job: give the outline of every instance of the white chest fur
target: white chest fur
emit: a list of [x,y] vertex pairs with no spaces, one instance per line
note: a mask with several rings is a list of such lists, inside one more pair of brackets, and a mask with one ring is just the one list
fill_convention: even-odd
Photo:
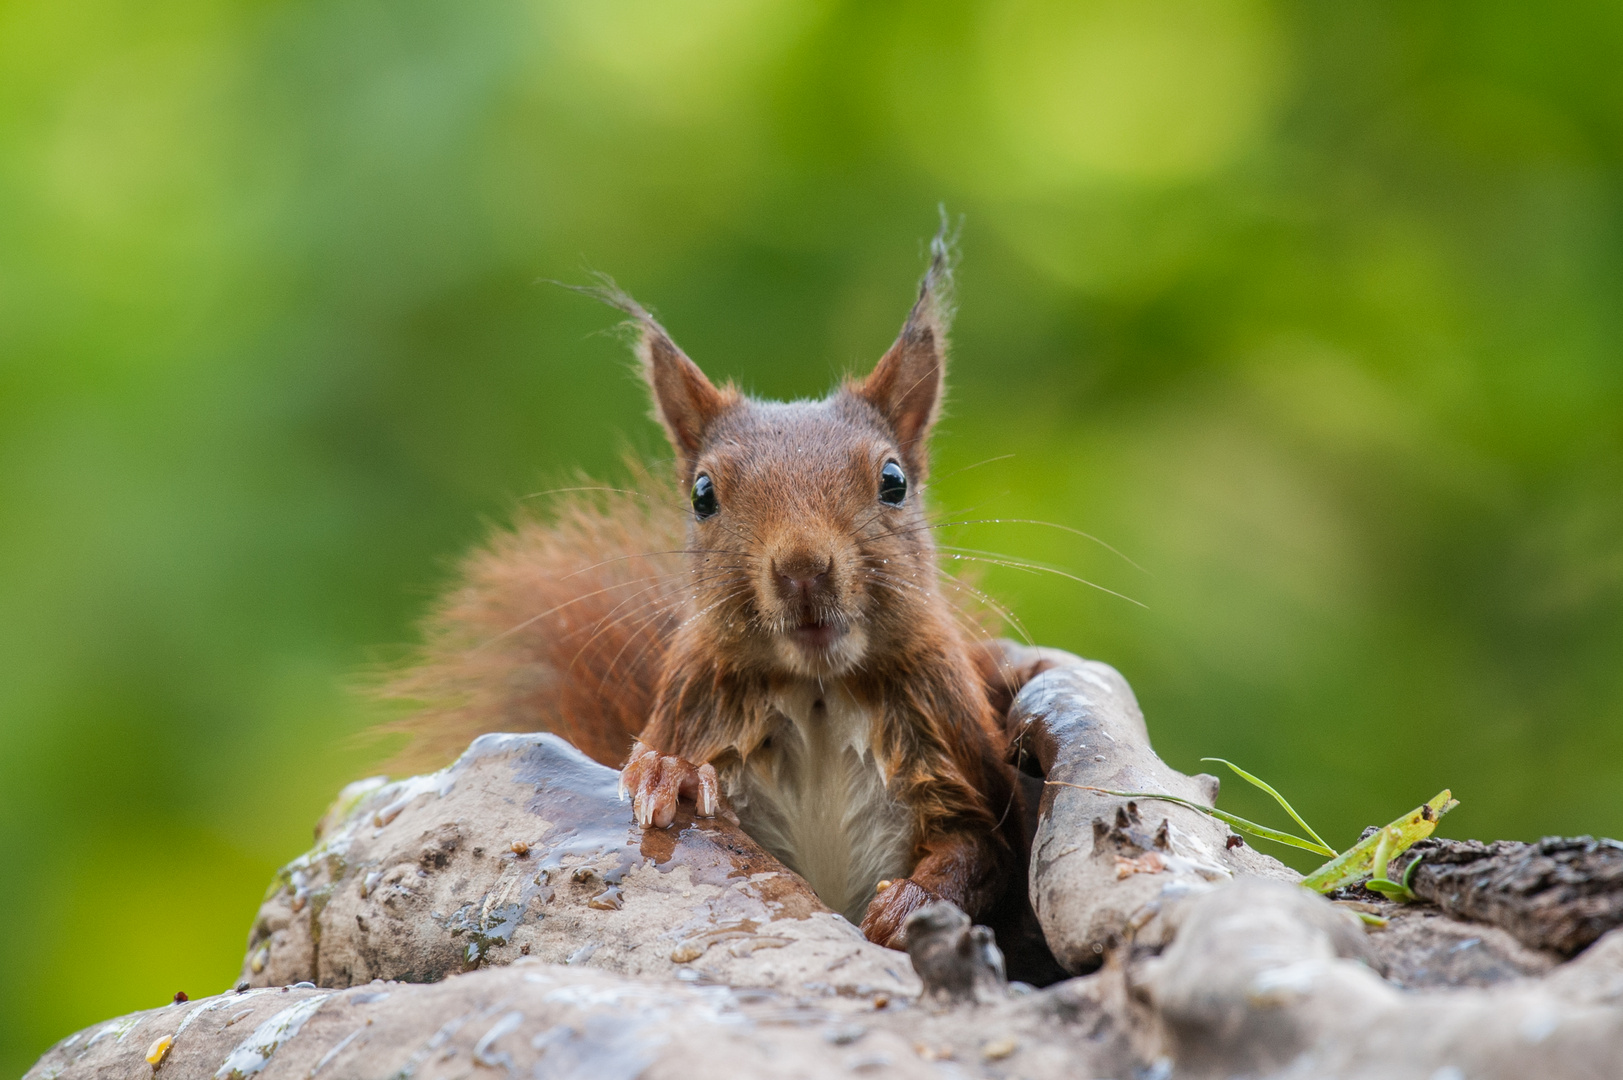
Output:
[[906,876],[915,843],[911,814],[887,794],[884,775],[871,748],[872,714],[835,684],[820,688],[813,682],[785,693],[776,703],[780,717],[769,741],[728,778],[728,796],[748,834],[806,879],[823,901],[855,922],[859,922],[879,880]]

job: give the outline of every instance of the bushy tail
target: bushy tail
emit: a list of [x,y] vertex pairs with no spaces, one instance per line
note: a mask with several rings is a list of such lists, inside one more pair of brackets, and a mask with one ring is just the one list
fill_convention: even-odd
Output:
[[460,753],[478,733],[550,730],[598,761],[617,768],[647,721],[665,649],[678,620],[685,572],[683,517],[669,487],[646,469],[636,468],[631,488],[582,487],[562,492],[543,515],[526,514],[463,560],[459,583],[427,618],[424,644],[413,666],[384,682],[382,696],[421,704],[418,713],[384,727],[413,736],[394,767],[436,766]]

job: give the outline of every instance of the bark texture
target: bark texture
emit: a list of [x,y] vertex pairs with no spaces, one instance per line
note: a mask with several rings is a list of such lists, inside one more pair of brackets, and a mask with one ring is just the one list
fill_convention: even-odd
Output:
[[1623,843],[1585,836],[1574,838],[1547,837],[1533,843],[1502,841],[1488,843],[1430,838],[1411,849],[1419,858],[1409,881],[1413,891],[1451,915],[1501,926],[1527,946],[1572,956],[1609,931],[1623,925]]

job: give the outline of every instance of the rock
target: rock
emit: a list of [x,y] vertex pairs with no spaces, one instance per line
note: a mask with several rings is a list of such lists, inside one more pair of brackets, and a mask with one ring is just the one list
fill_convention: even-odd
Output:
[[[282,870],[255,923],[239,991],[112,1020],[62,1041],[29,1072],[31,1080],[206,1080],[535,1075],[760,1077],[795,1067],[807,1075],[1117,1076],[1473,1080],[1613,1077],[1623,1056],[1623,929],[1607,930],[1616,894],[1616,844],[1585,839],[1522,845],[1428,842],[1412,880],[1442,904],[1397,905],[1367,893],[1335,903],[1295,886],[1296,874],[1248,847],[1229,848],[1226,827],[1186,807],[1083,789],[1154,791],[1211,804],[1217,780],[1175,772],[1156,757],[1131,691],[1114,669],[1057,652],[1003,648],[1024,683],[1009,709],[1021,762],[1048,778],[1037,817],[1029,882],[1042,934],[1069,970],[1094,972],[1038,990],[1006,985],[991,933],[948,904],[915,913],[905,955],[872,945],[725,816],[643,833],[617,795],[617,776],[551,735],[484,735],[448,770],[395,783],[352,784],[321,825],[317,847]],[[1379,930],[1359,921],[1359,912],[1387,920]],[[1503,924],[1461,921],[1451,911]]]
[[1048,783],[1042,796],[1030,867],[1031,900],[1053,956],[1069,971],[1080,974],[1097,968],[1108,950],[1121,944],[1130,926],[1138,933],[1159,904],[1229,881],[1239,874],[1292,882],[1300,877],[1280,862],[1247,846],[1229,847],[1227,826],[1194,810],[1168,802],[1122,799],[1083,787],[1170,794],[1208,806],[1215,805],[1220,783],[1210,775],[1186,776],[1163,763],[1151,747],[1143,715],[1127,682],[1111,666],[1045,650],[1049,665],[1023,686],[1011,706],[1009,723],[1032,752]]
[[1411,990],[1488,986],[1550,972],[1564,960],[1558,953],[1528,948],[1502,928],[1454,919],[1429,904],[1400,905],[1388,902],[1357,905],[1389,920],[1385,928],[1370,928],[1367,939],[1374,969],[1397,986]]
[[1389,1080],[1394,1077],[1558,1080],[1615,1076],[1623,1054],[1623,933],[1615,933],[1584,955],[1541,980],[1514,980],[1489,988],[1427,993],[1404,992],[1372,971],[1355,921],[1320,897],[1275,881],[1244,879],[1171,906],[1165,915],[1173,940],[1159,956],[1128,962],[1122,975],[1129,995],[1148,1008],[1149,1030],[1161,1031],[1159,1052],[1176,1065],[1176,1076],[1198,1079],[1243,1075],[1289,1080],[1331,1076],[1344,1080]]
[[1544,978],[1517,980],[1489,988],[1420,993],[1402,991],[1370,970],[1366,934],[1354,916],[1299,888],[1259,879],[1242,879],[1162,905],[1164,949],[1115,950],[1099,972],[1022,995],[924,1008],[916,999],[740,988],[543,963],[528,957],[425,985],[381,981],[337,991],[310,986],[250,989],[134,1014],[71,1035],[43,1056],[25,1080],[148,1080],[156,1074],[148,1056],[164,1045],[156,1071],[162,1080],[356,1080],[477,1076],[707,1078],[864,1075],[989,1077],[1166,1076],[1203,1080],[1245,1075],[1257,1080],[1381,1080],[1470,1076],[1471,1080],[1597,1080],[1614,1076],[1623,1054],[1623,931],[1616,931]]
[[349,790],[323,824],[318,846],[283,869],[253,926],[242,976],[253,987],[309,982],[343,988],[378,978],[422,982],[527,955],[534,959],[645,976],[689,975],[740,987],[824,984],[853,995],[911,995],[919,988],[903,954],[868,943],[853,925],[823,906],[803,880],[772,858],[726,817],[696,820],[685,811],[668,831],[641,831],[617,793],[618,773],[591,761],[553,734],[483,735],[456,763],[438,773],[390,784],[366,782]]
[[155,1039],[172,1039],[159,1075],[165,1080],[310,1080],[503,1076],[740,1080],[782,1075],[835,1076],[938,1077],[938,1062],[949,1061],[978,1075],[992,1075],[983,1063],[996,1061],[1034,1079],[1126,1073],[1125,1044],[1105,1026],[1092,1002],[1067,988],[975,1009],[972,1023],[962,1012],[931,1014],[897,998],[877,1009],[873,1000],[831,994],[811,996],[630,977],[601,970],[545,964],[524,957],[509,967],[482,970],[427,985],[379,982],[338,991],[318,988],[255,989],[137,1013],[71,1036],[40,1058],[26,1080],[146,1080],[155,1074],[144,1055]]

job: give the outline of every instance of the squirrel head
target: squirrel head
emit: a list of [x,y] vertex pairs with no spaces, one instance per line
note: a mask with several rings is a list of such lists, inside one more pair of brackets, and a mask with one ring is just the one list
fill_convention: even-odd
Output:
[[940,408],[944,382],[949,270],[945,244],[937,242],[934,259],[898,338],[864,379],[848,379],[822,400],[783,402],[754,401],[730,385],[714,386],[654,319],[626,298],[639,334],[637,352],[660,419],[676,452],[682,495],[693,511],[688,529],[693,608],[684,619],[682,633],[694,634],[724,668],[803,677],[839,676],[871,665],[894,664],[934,642],[951,622],[937,584],[937,562],[922,501],[928,467],[926,441]]

